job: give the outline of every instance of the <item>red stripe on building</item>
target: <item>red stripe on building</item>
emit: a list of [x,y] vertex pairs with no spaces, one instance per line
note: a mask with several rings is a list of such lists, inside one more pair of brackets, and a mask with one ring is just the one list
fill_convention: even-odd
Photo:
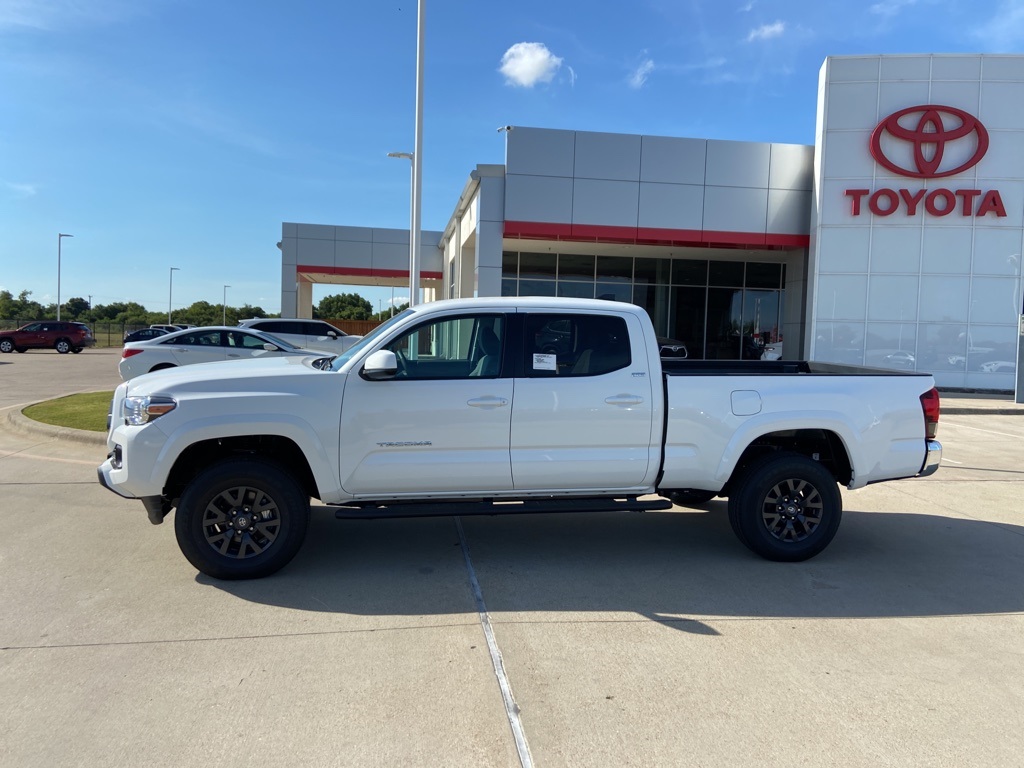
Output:
[[618,244],[622,243],[673,246],[722,247],[729,248],[744,247],[777,249],[809,247],[809,234],[769,234],[765,233],[608,226],[515,221],[505,221],[503,235],[507,239],[538,239],[545,240]]
[[[351,267],[335,267],[304,265],[296,265],[296,271],[302,273],[311,273],[331,275],[388,278],[401,278],[408,279],[410,275],[409,270],[399,270]],[[421,279],[432,279],[441,280],[443,276],[442,272],[426,271],[421,271]]]

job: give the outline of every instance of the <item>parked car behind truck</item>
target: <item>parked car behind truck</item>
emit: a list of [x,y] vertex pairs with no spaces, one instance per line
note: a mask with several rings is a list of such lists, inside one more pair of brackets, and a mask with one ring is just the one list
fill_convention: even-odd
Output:
[[30,349],[54,349],[61,354],[71,353],[78,354],[85,348],[96,345],[95,339],[90,328],[83,323],[58,321],[40,321],[29,323],[14,331],[0,331],[0,352],[7,353],[14,351],[22,353]]
[[[662,361],[651,321],[640,307],[609,301],[521,297],[439,301],[411,307],[380,326],[328,365],[313,358],[270,359],[198,366],[170,375],[155,373],[121,384],[114,393],[108,458],[98,470],[103,485],[123,497],[141,499],[153,524],[175,509],[175,532],[181,550],[197,570],[224,579],[266,576],[287,564],[299,549],[308,525],[311,495],[337,507],[338,516],[365,518],[420,515],[670,508],[670,500],[641,498],[655,493],[687,504],[725,495],[732,529],[747,548],[768,559],[797,562],[821,553],[838,531],[843,509],[838,485],[854,488],[886,480],[931,475],[938,467],[942,446],[934,440],[940,405],[931,375],[792,361]],[[564,343],[552,345],[545,330],[558,326]]]

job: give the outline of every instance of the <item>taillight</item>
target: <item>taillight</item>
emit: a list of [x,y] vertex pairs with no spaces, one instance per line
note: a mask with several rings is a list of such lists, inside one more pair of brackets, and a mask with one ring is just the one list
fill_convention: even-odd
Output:
[[122,355],[122,359],[126,359],[135,355],[140,354],[145,351],[142,349],[136,349],[124,348]]
[[919,396],[924,415],[926,430],[926,438],[932,440],[936,438],[937,429],[940,413],[940,399],[938,391],[935,387]]

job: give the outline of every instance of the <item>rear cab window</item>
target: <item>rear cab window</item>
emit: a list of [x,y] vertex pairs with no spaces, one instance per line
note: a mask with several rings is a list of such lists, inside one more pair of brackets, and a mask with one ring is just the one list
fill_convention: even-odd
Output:
[[531,314],[526,317],[524,335],[524,369],[526,377],[579,376],[595,376],[626,368],[631,364],[629,336],[625,319],[620,316],[588,314]]

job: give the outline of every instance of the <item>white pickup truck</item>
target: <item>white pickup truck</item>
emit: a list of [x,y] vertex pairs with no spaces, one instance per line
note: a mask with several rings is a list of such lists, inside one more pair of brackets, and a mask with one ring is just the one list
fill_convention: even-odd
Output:
[[608,301],[538,298],[485,298],[425,303],[396,315],[338,357],[296,357],[204,364],[143,375],[119,385],[113,397],[107,459],[98,469],[101,484],[123,497],[141,499],[154,525],[176,507],[175,530],[182,552],[197,569],[218,579],[253,578],[273,573],[293,559],[307,533],[311,496],[336,507],[338,517],[492,514],[523,512],[668,509],[672,502],[698,505],[716,496],[728,497],[728,517],[739,540],[759,556],[791,562],[815,556],[830,543],[841,521],[842,499],[838,485],[853,489],[880,481],[930,475],[938,468],[942,446],[934,440],[940,403],[930,375],[791,361],[660,361],[654,329],[644,309]]

